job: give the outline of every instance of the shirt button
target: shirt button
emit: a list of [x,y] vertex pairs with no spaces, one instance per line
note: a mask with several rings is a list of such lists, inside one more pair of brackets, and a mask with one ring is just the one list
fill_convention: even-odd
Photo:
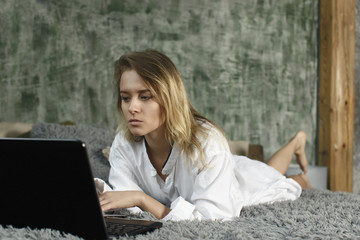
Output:
[[154,176],[152,177],[156,176],[157,173],[156,170],[152,169],[154,170],[151,170],[151,176]]

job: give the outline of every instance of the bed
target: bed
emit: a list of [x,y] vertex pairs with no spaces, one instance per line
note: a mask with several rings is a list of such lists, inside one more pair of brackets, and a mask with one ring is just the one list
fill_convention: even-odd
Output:
[[[162,228],[146,235],[141,235],[134,237],[119,237],[119,239],[360,239],[360,195],[342,192],[333,192],[321,189],[304,190],[300,198],[294,201],[287,201],[270,204],[264,204],[243,208],[239,217],[233,220],[224,222],[220,221],[197,221],[163,222]],[[37,123],[32,126],[30,137],[39,138],[72,138],[79,139],[85,142],[87,146],[94,177],[107,179],[109,164],[106,157],[106,148],[110,146],[115,134],[112,130],[99,126],[84,126]],[[0,226],[0,239],[81,239],[76,236],[50,229],[44,229],[14,228],[10,226]],[[145,213],[138,215],[132,215],[124,210],[122,212],[133,218],[148,219],[155,219],[151,214]]]

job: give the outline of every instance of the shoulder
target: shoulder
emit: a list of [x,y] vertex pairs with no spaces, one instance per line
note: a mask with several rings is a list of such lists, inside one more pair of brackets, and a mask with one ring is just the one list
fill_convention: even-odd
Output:
[[117,158],[122,156],[127,158],[127,159],[135,157],[142,154],[143,148],[143,140],[142,140],[138,142],[131,142],[127,140],[123,132],[118,132],[120,133],[117,133],[112,144],[110,152],[110,159]]
[[133,142],[132,142],[127,139],[126,139],[125,135],[123,131],[121,131],[116,134],[116,135],[113,142],[112,147],[119,148],[135,148],[141,146],[142,142],[143,141]]
[[228,143],[226,137],[222,131],[216,126],[215,126],[209,122],[200,122],[201,125],[205,131],[205,133],[200,135],[198,138],[201,143],[202,144],[205,155],[211,155],[223,153],[228,152],[230,151]]
[[211,123],[206,121],[207,122],[202,121],[198,123],[206,130],[208,137],[215,137],[221,139],[225,139],[226,141],[226,138],[224,134],[220,128]]
[[227,174],[234,170],[234,163],[232,154],[229,147],[227,139],[224,133],[216,126],[208,122],[204,122],[202,126],[206,129],[206,134],[202,134],[199,138],[201,142],[204,156],[205,168],[201,168],[198,176],[202,179],[200,182],[208,182],[214,180],[220,173],[224,173],[225,170]]

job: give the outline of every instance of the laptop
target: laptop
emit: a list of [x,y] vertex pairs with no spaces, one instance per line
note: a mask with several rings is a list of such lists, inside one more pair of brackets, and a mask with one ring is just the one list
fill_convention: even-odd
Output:
[[[163,223],[155,221],[138,220],[107,216],[105,218],[100,206],[90,165],[85,144],[79,140],[49,139],[38,139],[0,138],[0,180],[1,186],[0,209],[0,224],[4,226],[11,225],[18,228],[29,227],[33,229],[48,228],[59,230],[65,233],[69,233],[87,239],[106,239],[110,237],[125,235],[133,235],[145,233],[161,227]],[[124,231],[115,233],[108,230],[110,226],[116,230],[125,227]]]

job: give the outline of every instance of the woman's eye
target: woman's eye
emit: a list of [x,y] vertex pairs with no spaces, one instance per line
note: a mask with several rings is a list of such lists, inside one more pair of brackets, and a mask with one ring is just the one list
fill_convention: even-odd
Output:
[[142,98],[140,99],[144,100],[148,100],[152,98],[152,96],[145,95],[140,97]]
[[129,102],[130,100],[130,98],[125,96],[121,96],[121,100],[125,102]]

